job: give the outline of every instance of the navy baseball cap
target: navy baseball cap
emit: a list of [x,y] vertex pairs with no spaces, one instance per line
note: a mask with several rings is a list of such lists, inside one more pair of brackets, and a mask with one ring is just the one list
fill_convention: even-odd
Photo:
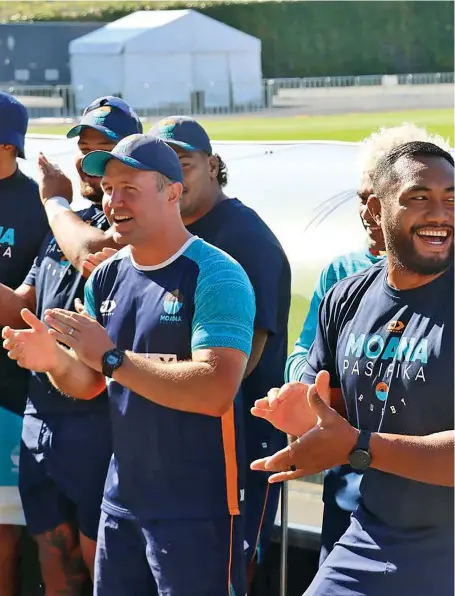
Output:
[[5,145],[12,145],[17,148],[19,157],[25,158],[24,150],[25,144],[25,140],[28,124],[28,113],[24,105],[13,96],[5,92],[0,92],[0,144]]
[[89,153],[82,159],[82,170],[90,176],[100,177],[104,176],[106,165],[111,159],[116,159],[125,165],[139,170],[159,172],[174,182],[183,183],[183,174],[179,159],[174,151],[162,140],[152,136],[143,134],[133,134],[123,139],[113,148],[111,152],[98,150]]
[[178,146],[187,151],[202,151],[211,156],[213,152],[209,137],[204,129],[198,122],[191,118],[183,116],[172,116],[158,121],[150,130],[149,134],[157,137],[163,140],[170,145]]
[[117,141],[132,134],[143,133],[142,124],[139,118],[132,108],[122,99],[112,96],[106,96],[95,100],[85,109],[79,124],[72,128],[67,134],[67,138],[73,138],[80,135],[81,131],[85,128],[89,128],[97,130],[112,140]]

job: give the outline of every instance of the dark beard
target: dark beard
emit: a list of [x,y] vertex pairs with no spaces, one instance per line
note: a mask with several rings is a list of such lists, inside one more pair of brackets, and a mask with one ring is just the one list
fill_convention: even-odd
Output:
[[84,198],[97,205],[102,205],[103,193],[101,187],[96,188],[85,182],[81,182],[81,196]]
[[445,271],[453,264],[454,256],[453,229],[450,240],[451,244],[446,256],[422,257],[415,249],[413,243],[413,236],[416,232],[418,228],[412,229],[409,233],[405,233],[392,225],[387,225],[385,231],[386,245],[386,249],[397,266],[405,270],[424,276],[436,275]]

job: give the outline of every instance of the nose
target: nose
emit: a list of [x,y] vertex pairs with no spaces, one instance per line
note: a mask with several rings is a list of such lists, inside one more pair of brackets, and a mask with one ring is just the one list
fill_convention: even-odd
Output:
[[123,194],[120,189],[116,189],[114,188],[111,193],[108,199],[107,203],[109,207],[109,208],[114,209],[124,205]]

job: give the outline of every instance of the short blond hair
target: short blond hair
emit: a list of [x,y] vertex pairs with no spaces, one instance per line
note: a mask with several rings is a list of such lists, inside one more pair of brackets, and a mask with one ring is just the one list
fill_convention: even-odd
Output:
[[378,161],[385,153],[398,146],[408,142],[416,141],[429,142],[449,152],[451,151],[449,142],[439,135],[429,133],[426,128],[420,127],[413,123],[409,123],[405,122],[398,126],[386,128],[382,127],[361,142],[360,161],[362,175],[366,174],[370,175],[375,171]]

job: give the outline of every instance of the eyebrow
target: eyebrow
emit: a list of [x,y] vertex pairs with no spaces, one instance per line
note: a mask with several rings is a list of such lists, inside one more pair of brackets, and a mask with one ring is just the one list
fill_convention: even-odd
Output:
[[[422,191],[430,192],[433,190],[432,189],[422,185],[414,185],[403,190],[403,193],[407,193],[411,192]],[[453,185],[450,187],[448,187],[443,190],[446,192],[451,192],[455,189]]]

